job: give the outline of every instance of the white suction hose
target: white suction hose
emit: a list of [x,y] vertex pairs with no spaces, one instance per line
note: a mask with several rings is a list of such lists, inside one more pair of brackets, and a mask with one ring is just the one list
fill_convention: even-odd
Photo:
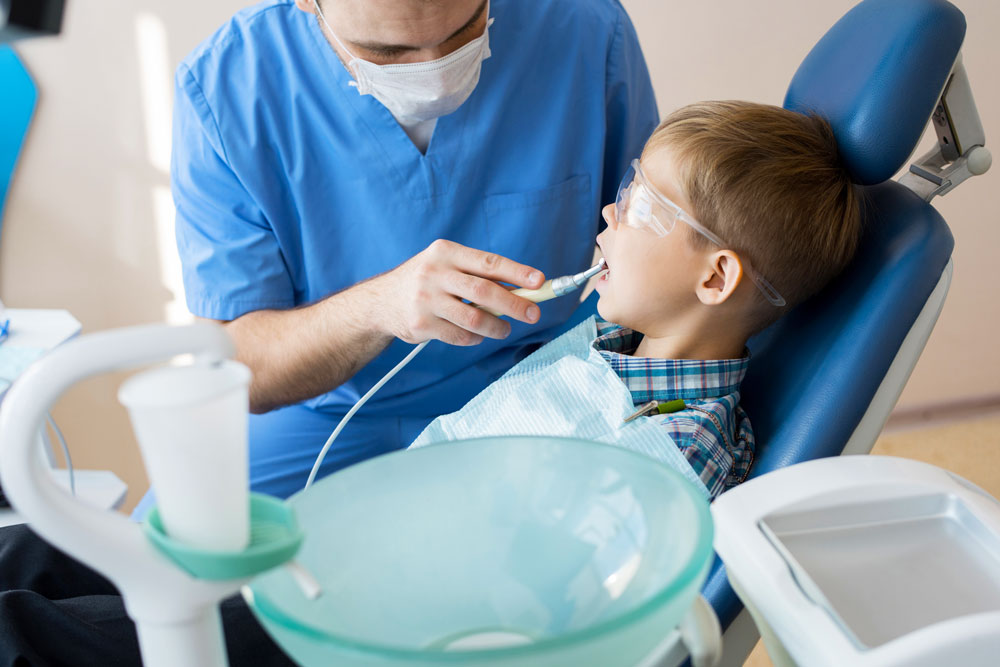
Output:
[[355,404],[341,420],[324,445],[315,462],[303,490],[308,489],[312,484],[329,449],[342,430],[354,415],[376,392],[425,348],[430,341],[424,341],[416,346],[413,350],[381,379],[365,394]]

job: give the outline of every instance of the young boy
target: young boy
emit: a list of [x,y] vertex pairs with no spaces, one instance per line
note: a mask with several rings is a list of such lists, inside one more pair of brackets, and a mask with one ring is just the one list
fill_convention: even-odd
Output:
[[679,109],[662,122],[622,181],[617,200],[602,210],[608,227],[596,237],[609,269],[597,282],[598,311],[605,322],[590,319],[528,357],[459,411],[433,421],[412,446],[462,438],[492,435],[537,434],[585,437],[642,451],[681,470],[712,498],[746,478],[753,460],[754,438],[747,414],[739,407],[739,387],[749,362],[746,340],[820,289],[843,269],[855,253],[860,229],[859,200],[854,186],[839,161],[835,139],[826,121],[767,105],[743,102],[704,102]]

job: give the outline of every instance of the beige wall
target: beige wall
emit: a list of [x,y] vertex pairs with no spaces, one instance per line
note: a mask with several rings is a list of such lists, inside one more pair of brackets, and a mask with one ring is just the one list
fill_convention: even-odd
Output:
[[[68,3],[64,35],[18,46],[41,89],[38,111],[7,205],[0,246],[0,297],[11,307],[69,308],[90,332],[149,321],[185,321],[174,248],[167,168],[172,71],[181,58],[243,3],[239,0],[89,0]],[[780,104],[788,81],[803,56],[829,25],[855,3],[849,0],[707,0],[700,2],[625,0],[642,40],[662,112],[699,99],[740,98]],[[995,191],[1000,168],[936,203],[956,233],[955,280],[943,316],[901,401],[903,407],[967,398],[1000,395],[1000,353],[993,330],[1000,322],[1000,301],[993,268],[1000,239]],[[130,484],[129,507],[141,496],[146,484],[124,413],[113,397],[121,375],[94,379],[74,389],[58,405],[54,415],[65,430],[78,466],[113,469]],[[988,133],[1000,133],[1000,81],[996,76],[1000,51],[989,42],[1000,30],[1000,4],[994,0],[958,0],[970,23],[964,56]]]

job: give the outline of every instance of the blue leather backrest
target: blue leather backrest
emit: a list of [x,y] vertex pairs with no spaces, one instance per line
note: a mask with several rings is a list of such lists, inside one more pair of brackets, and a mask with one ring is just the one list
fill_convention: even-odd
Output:
[[784,102],[786,108],[798,111],[817,111],[832,123],[844,161],[857,182],[866,185],[882,183],[902,167],[914,149],[938,100],[964,39],[966,24],[962,12],[944,0],[866,0],[855,7],[831,28],[807,56],[794,76]]
[[940,278],[955,246],[950,230],[936,210],[906,188],[892,181],[865,189],[864,234],[855,260],[831,286],[794,310],[749,342],[752,360],[742,387],[742,404],[749,414],[759,446],[751,474],[755,476],[790,464],[819,457],[839,455],[864,414],[903,341]]

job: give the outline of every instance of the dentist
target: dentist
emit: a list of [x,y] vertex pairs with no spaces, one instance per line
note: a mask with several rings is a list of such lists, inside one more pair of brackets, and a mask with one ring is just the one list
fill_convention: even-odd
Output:
[[[179,247],[189,308],[196,316],[224,323],[237,345],[238,357],[252,369],[250,440],[251,485],[261,491],[285,497],[303,487],[315,456],[343,414],[417,342],[437,339],[356,415],[327,458],[321,474],[406,445],[437,415],[453,411],[546,340],[573,313],[576,299],[556,299],[539,307],[510,294],[495,281],[535,288],[548,276],[574,273],[590,266],[602,205],[615,199],[619,180],[658,122],[653,92],[634,29],[618,0],[266,0],[239,13],[185,59],[177,70],[172,173]],[[22,525],[0,530],[0,665],[138,665],[136,633],[112,584],[49,546]],[[269,640],[240,599],[231,597],[220,605],[231,666],[291,664]],[[472,301],[509,317],[501,320],[463,302]]]
[[[189,56],[177,71],[172,180],[177,212],[177,234],[189,309],[199,317],[224,322],[253,378],[250,422],[251,481],[255,490],[284,497],[302,488],[319,448],[347,410],[418,342],[437,339],[358,413],[327,457],[321,476],[357,461],[405,446],[437,415],[454,411],[555,332],[574,310],[574,298],[553,301],[539,308],[495,283],[536,288],[548,276],[576,273],[591,264],[601,205],[614,199],[619,178],[658,122],[650,80],[632,25],[616,0],[340,0],[270,0],[241,12]],[[465,303],[470,300],[509,317],[502,320]]]

